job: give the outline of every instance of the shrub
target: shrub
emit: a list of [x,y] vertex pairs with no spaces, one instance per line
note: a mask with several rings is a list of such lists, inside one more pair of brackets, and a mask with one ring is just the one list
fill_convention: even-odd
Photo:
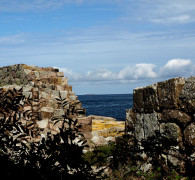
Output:
[[[53,179],[57,180],[64,179],[102,179],[102,171],[98,171],[94,172],[90,164],[83,157],[83,149],[87,146],[84,137],[79,130],[79,125],[77,125],[77,120],[73,120],[68,116],[71,112],[69,108],[63,116],[62,123],[63,124],[59,134],[55,135],[49,134],[39,142],[29,141],[30,136],[33,138],[39,135],[39,131],[36,131],[35,124],[35,118],[33,116],[33,112],[29,110],[24,111],[24,106],[27,104],[31,104],[31,100],[29,98],[25,98],[22,93],[22,89],[18,90],[14,89],[5,92],[3,89],[0,89],[0,112],[1,116],[0,123],[0,161],[2,168],[1,178],[5,179],[9,178],[32,179],[48,180]],[[59,98],[57,102],[65,107],[68,103],[65,99]],[[77,144],[76,140],[77,138],[80,138]],[[25,120],[26,124],[21,120]]]

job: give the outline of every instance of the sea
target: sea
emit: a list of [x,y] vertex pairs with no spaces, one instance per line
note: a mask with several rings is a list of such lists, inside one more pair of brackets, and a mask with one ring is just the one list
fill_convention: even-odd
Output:
[[133,102],[133,95],[131,94],[108,94],[104,95],[79,95],[78,97],[82,104],[83,108],[85,108],[87,112],[87,115],[94,115],[103,116],[112,117],[119,121],[125,121],[126,115],[126,109],[128,109],[132,108]]

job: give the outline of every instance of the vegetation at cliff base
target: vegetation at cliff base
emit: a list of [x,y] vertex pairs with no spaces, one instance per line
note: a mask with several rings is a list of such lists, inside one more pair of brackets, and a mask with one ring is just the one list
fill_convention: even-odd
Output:
[[[102,179],[115,180],[145,179],[149,180],[158,179],[172,180],[177,179],[194,179],[193,171],[188,171],[180,174],[171,167],[167,166],[166,159],[161,157],[160,154],[171,149],[171,147],[164,137],[157,133],[157,138],[150,137],[148,141],[137,141],[133,134],[126,134],[120,137],[116,138],[116,142],[111,142],[107,145],[96,147],[90,149],[84,136],[80,131],[80,127],[77,120],[73,120],[70,115],[74,114],[74,107],[68,108],[60,119],[52,119],[56,123],[61,122],[62,126],[59,130],[58,134],[47,133],[46,137],[41,137],[40,141],[36,141],[40,136],[40,132],[36,125],[36,118],[32,110],[27,110],[24,108],[26,105],[31,106],[33,101],[29,98],[25,98],[22,93],[22,89],[16,90],[16,89],[5,91],[0,88],[0,151],[1,179],[20,179],[55,180],[73,179],[86,180]],[[66,107],[68,101],[61,98],[57,99],[59,105]],[[88,149],[86,153],[83,152]]]

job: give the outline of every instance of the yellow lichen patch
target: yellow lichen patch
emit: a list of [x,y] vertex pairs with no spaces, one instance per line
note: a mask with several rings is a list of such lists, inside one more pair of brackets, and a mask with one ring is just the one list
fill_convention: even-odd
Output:
[[31,66],[24,64],[21,66],[25,69],[34,70],[35,68]]
[[62,77],[58,77],[57,80],[57,85],[60,85],[62,82]]
[[98,135],[105,137],[109,137],[110,136],[114,137],[116,136],[120,136],[124,134],[125,124],[125,122],[123,121],[116,121],[112,120],[108,121],[100,120],[94,120],[93,118],[92,123],[92,131],[97,131]]

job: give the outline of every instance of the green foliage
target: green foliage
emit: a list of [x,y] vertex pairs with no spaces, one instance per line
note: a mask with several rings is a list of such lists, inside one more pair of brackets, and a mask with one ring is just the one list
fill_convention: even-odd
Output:
[[[164,138],[157,134],[157,138],[153,137],[149,138],[147,142],[146,141],[138,142],[133,135],[125,135],[118,139],[115,146],[109,166],[111,170],[109,178],[113,180],[121,179],[125,180],[134,179],[158,180],[165,179],[169,180],[178,179],[187,179],[186,174],[185,178],[177,172],[173,170],[169,167],[167,167],[165,160],[160,155],[161,153],[165,153],[170,147]],[[143,166],[146,162],[146,164],[151,163],[153,166],[146,171],[143,170]],[[192,179],[193,175],[189,174]],[[144,157],[140,155],[145,154]],[[147,158],[150,157],[150,159]]]
[[109,160],[113,153],[116,146],[115,145],[112,141],[111,143],[110,143],[106,145],[96,147],[91,151],[86,152],[83,156],[83,158],[87,161],[92,165],[99,166],[97,167],[104,166],[108,166],[109,162],[110,162]]
[[[24,105],[31,104],[30,99],[26,99],[22,94],[22,89],[18,90],[15,89],[5,92],[0,88],[0,112],[1,116],[0,123],[0,162],[2,167],[1,170],[1,179],[8,179],[14,178],[23,179],[33,179],[48,180],[53,179],[57,180],[66,179],[102,179],[102,171],[98,171],[94,172],[90,164],[83,157],[83,149],[87,147],[84,137],[79,130],[80,126],[77,124],[77,120],[73,121],[69,116],[69,114],[74,112],[68,109],[61,120],[52,119],[56,121],[62,121],[62,127],[59,134],[55,135],[49,134],[39,142],[29,141],[29,138],[35,138],[40,134],[35,128],[35,123],[32,111],[28,110],[24,112]],[[58,101],[62,106],[66,106],[68,102],[64,99],[59,98]],[[23,118],[26,123],[22,122]],[[78,143],[75,141],[79,138]]]

